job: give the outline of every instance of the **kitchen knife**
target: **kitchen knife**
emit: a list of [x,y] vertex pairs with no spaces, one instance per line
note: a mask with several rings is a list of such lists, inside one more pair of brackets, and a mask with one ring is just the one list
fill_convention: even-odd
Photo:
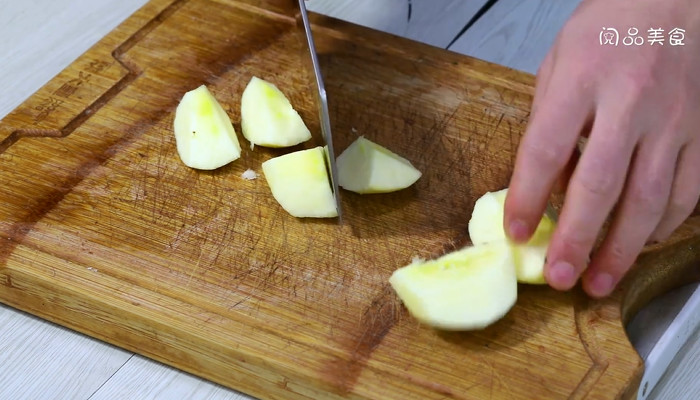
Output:
[[341,204],[337,177],[338,175],[332,136],[328,105],[327,96],[315,46],[308,16],[305,4],[305,0],[298,0],[300,14],[301,18],[297,18],[297,22],[303,26],[305,38],[305,46],[303,60],[307,64],[305,71],[309,77],[310,84],[314,89],[314,96],[315,105],[318,111],[322,136],[326,146],[327,165],[329,172],[330,181],[337,209],[339,222],[342,222]]

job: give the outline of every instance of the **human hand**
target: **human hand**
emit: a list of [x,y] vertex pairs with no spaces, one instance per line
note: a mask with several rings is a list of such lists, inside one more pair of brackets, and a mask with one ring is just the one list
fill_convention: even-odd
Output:
[[[514,241],[523,242],[530,237],[542,215],[551,192],[560,184],[565,193],[564,204],[548,251],[545,278],[554,289],[569,290],[581,278],[584,290],[593,297],[605,297],[611,292],[633,263],[647,242],[664,240],[692,213],[700,196],[700,3],[695,0],[589,0],[583,2],[562,30],[538,72],[531,119],[520,145],[506,201],[504,227]],[[617,27],[620,35],[618,46],[601,45],[598,39],[602,27]],[[687,31],[683,46],[670,46],[668,32],[677,27]],[[622,41],[631,27],[636,27],[645,44],[625,46]],[[663,28],[664,45],[647,42],[649,28]],[[590,254],[609,214],[612,222],[595,254]],[[575,149],[580,136],[589,137],[584,151],[579,157]]]

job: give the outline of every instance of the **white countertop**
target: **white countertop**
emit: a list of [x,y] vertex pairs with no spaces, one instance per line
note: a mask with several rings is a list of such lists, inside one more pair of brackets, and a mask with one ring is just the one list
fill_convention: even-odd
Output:
[[[249,397],[39,319],[5,306],[0,306],[0,399],[213,399],[245,399]],[[4,116],[147,1],[144,0],[0,0],[0,90],[0,117]],[[580,0],[500,0],[448,49],[534,73],[557,31]],[[310,0],[309,9],[441,47],[447,47],[487,0]],[[700,339],[696,333],[681,351],[650,399],[700,399]],[[641,338],[655,326],[662,331],[690,291],[686,291],[672,299],[649,308],[633,334]]]

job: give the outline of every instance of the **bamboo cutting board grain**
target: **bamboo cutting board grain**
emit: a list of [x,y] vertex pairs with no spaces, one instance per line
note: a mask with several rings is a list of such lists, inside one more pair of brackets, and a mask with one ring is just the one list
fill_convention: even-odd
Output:
[[[386,282],[391,273],[415,256],[432,257],[468,243],[467,224],[475,200],[485,192],[507,186],[518,141],[528,117],[533,81],[532,76],[314,14],[312,20],[329,93],[337,150],[341,151],[360,134],[403,154],[425,173],[414,187],[395,194],[366,196],[343,192],[345,224],[339,227],[333,220],[298,220],[285,213],[273,199],[263,177],[249,182],[240,176],[248,167],[260,173],[261,162],[290,150],[250,149],[240,134],[240,94],[253,74],[278,84],[309,124],[316,138],[304,146],[318,145],[321,136],[302,69],[299,34],[283,0],[153,0],[1,121],[0,133],[0,301],[251,395],[267,399],[440,399],[616,398],[635,394],[643,365],[624,334],[624,321],[651,298],[679,284],[695,280],[700,258],[700,216],[694,215],[669,241],[646,250],[622,288],[608,301],[590,301],[578,291],[560,293],[546,287],[521,286],[518,303],[504,319],[480,332],[446,333],[418,325],[405,311]],[[244,150],[241,159],[215,172],[188,170],[177,157],[172,130],[174,110],[183,93],[205,83],[232,117]]]

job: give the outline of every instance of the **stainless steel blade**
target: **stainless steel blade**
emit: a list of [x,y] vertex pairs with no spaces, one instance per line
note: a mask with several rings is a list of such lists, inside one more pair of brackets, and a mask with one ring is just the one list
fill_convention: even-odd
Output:
[[545,215],[547,215],[554,223],[558,222],[558,214],[556,210],[548,201],[545,211]]
[[308,47],[308,57],[303,57],[309,64],[305,71],[310,76],[311,84],[315,89],[315,98],[319,116],[321,132],[326,146],[326,153],[330,182],[335,200],[338,213],[338,219],[342,222],[342,216],[341,205],[338,182],[337,178],[338,174],[333,144],[327,96],[320,66],[311,29],[308,15],[305,4],[305,0],[298,0],[301,19],[299,22],[303,26]]

